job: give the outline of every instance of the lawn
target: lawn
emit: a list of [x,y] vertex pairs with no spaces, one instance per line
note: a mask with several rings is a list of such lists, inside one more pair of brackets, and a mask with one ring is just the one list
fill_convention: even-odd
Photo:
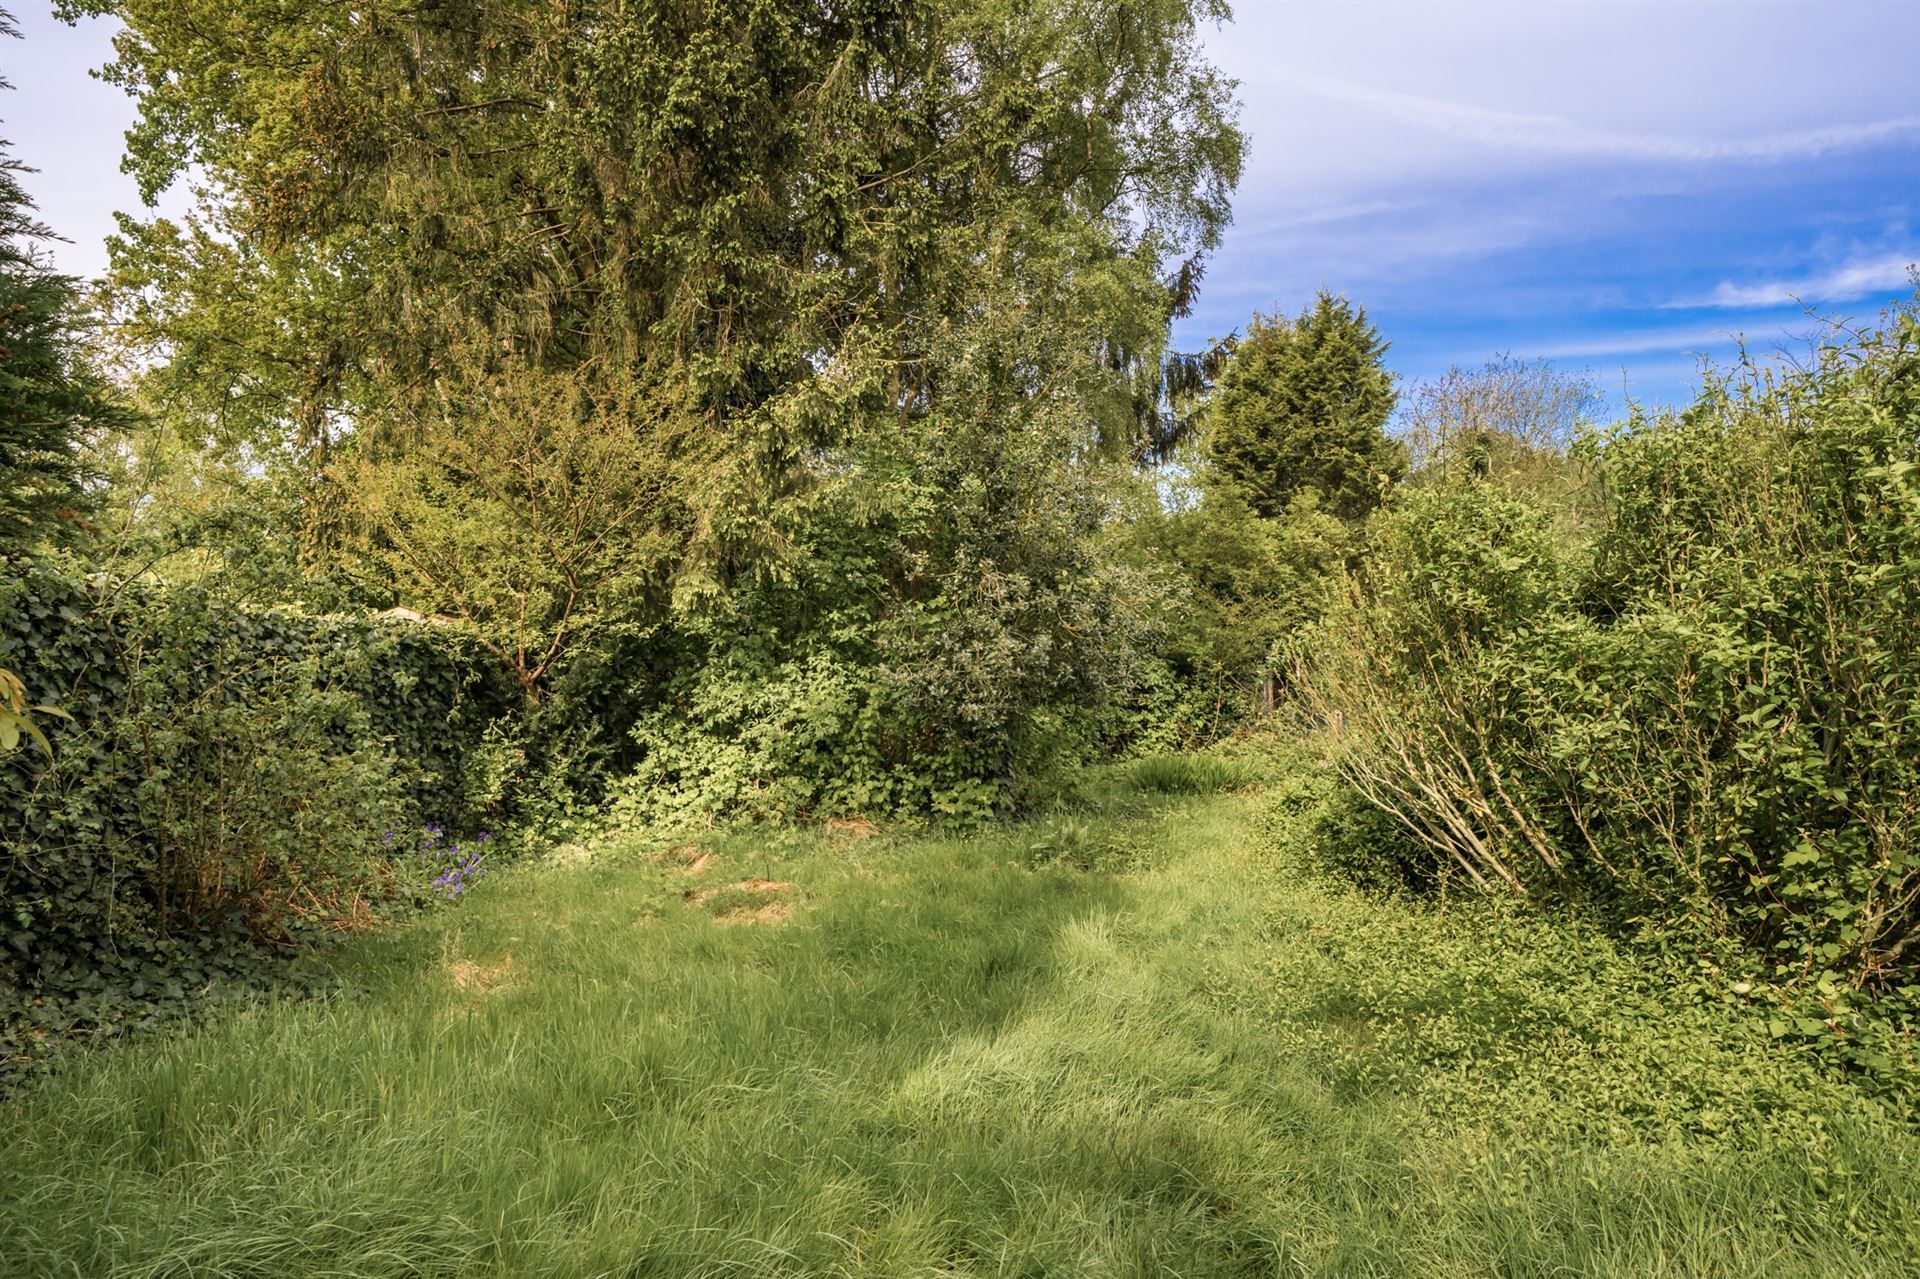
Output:
[[1207,778],[1141,771],[1087,807],[965,838],[837,830],[719,836],[686,845],[636,839],[481,880],[463,901],[407,927],[348,941],[334,959],[345,994],[234,1009],[195,1029],[84,1054],[0,1111],[0,1274],[37,1276],[1480,1275],[1902,1275],[1920,1272],[1920,1150],[1907,1100],[1832,1076],[1767,1037],[1761,1016],[1736,1001],[1675,996],[1662,976],[1578,926],[1467,902],[1409,902],[1359,894],[1317,873],[1304,851],[1314,786],[1296,775],[1211,794]]

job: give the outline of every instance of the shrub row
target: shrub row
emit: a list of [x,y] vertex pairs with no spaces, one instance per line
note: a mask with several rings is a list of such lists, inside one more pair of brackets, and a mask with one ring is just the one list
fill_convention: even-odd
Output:
[[310,616],[225,604],[191,588],[117,589],[42,566],[13,562],[0,581],[0,665],[19,673],[36,701],[55,704],[74,718],[46,719],[54,754],[19,749],[0,764],[0,1002],[0,1017],[45,1003],[146,998],[153,987],[190,981],[226,941],[284,942],[302,927],[358,910],[392,877],[389,834],[428,820],[452,826],[482,820],[501,797],[468,763],[516,707],[512,687],[458,630],[417,623]]
[[1604,517],[1581,533],[1541,494],[1482,478],[1412,488],[1378,524],[1351,598],[1308,661],[1307,697],[1344,742],[1348,777],[1424,846],[1436,866],[1520,894],[1601,901],[1632,927],[1712,933],[1739,943],[1748,985],[1828,991],[1831,1016],[1811,1019],[1809,1033],[1834,1034],[1850,989],[1920,988],[1920,418],[1920,322],[1907,313],[1785,376],[1751,373],[1712,383],[1688,411],[1631,422],[1565,463],[1586,466],[1604,495]]

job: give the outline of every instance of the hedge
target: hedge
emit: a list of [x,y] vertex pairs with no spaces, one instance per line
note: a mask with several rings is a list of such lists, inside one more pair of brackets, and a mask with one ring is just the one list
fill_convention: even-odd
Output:
[[48,1005],[84,1000],[143,1005],[157,989],[188,987],[246,942],[285,942],[305,922],[332,922],[395,880],[390,833],[431,821],[451,828],[484,820],[499,796],[476,784],[469,766],[518,711],[517,694],[503,672],[457,627],[360,617],[324,617],[228,604],[187,587],[114,587],[41,564],[0,560],[0,666],[21,676],[33,701],[54,704],[74,718],[42,720],[54,743],[51,759],[29,746],[0,761],[0,1023]]

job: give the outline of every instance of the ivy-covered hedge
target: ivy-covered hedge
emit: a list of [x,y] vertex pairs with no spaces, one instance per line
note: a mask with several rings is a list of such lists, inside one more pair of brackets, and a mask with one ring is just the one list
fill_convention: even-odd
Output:
[[320,617],[226,604],[192,588],[118,588],[34,564],[0,563],[0,666],[17,672],[36,702],[55,704],[73,719],[44,718],[54,756],[22,748],[0,762],[0,1021],[73,1015],[111,1025],[117,1004],[137,1008],[215,978],[243,941],[283,942],[304,924],[327,924],[355,911],[395,880],[389,833],[430,821],[451,827],[485,821],[501,795],[470,767],[518,706],[511,684],[458,628],[366,618]]

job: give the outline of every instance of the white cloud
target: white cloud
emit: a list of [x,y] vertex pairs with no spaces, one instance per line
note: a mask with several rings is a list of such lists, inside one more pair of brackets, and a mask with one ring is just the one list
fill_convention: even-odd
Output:
[[1669,309],[1704,308],[1747,308],[1790,304],[1852,301],[1878,293],[1904,290],[1912,284],[1920,250],[1852,261],[1820,274],[1746,284],[1722,281],[1708,296],[1667,303]]
[[1778,132],[1746,138],[1720,139],[1630,131],[1585,125],[1563,116],[1503,111],[1297,73],[1283,73],[1275,78],[1307,92],[1384,112],[1405,122],[1487,146],[1584,156],[1689,162],[1737,161],[1763,163],[1812,158],[1920,141],[1920,115]]
[[1235,226],[1212,265],[1201,309],[1223,307],[1242,312],[1247,304],[1293,311],[1321,287],[1364,290],[1368,299],[1381,300],[1443,265],[1455,270],[1487,256],[1537,248],[1578,234],[1559,197],[1537,194],[1532,200],[1497,208],[1451,195],[1330,208],[1325,218],[1302,215],[1264,221],[1253,227]]
[[[1651,353],[1700,353],[1731,348],[1743,339],[1743,330],[1728,326],[1648,329],[1598,334],[1587,337],[1569,337],[1539,345],[1515,344],[1515,354],[1548,359],[1573,359]],[[1760,326],[1775,334],[1774,340],[1786,336],[1763,322]]]
[[1243,234],[1261,236],[1367,220],[1390,214],[1401,213],[1421,208],[1428,201],[1419,199],[1385,199],[1296,211],[1265,219],[1255,226],[1243,228]]

